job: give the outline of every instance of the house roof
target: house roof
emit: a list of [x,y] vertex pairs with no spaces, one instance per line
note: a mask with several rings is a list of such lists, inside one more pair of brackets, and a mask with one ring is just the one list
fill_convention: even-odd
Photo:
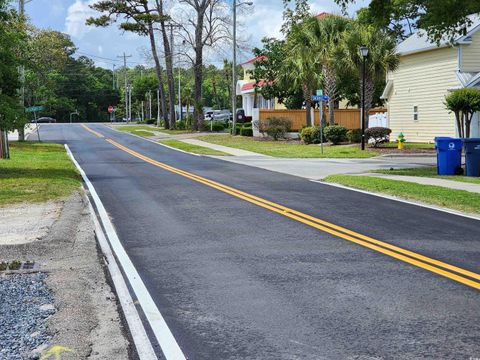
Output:
[[[435,49],[448,46],[450,43],[447,37],[442,38],[438,46],[436,42],[430,41],[425,30],[420,30],[413,34],[397,46],[397,52],[401,55],[406,55]],[[480,17],[477,15],[470,15],[469,18],[473,23],[467,28],[467,33],[464,35],[460,35],[455,38],[453,42],[460,43],[467,43],[471,42],[471,35],[480,29]]]
[[326,12],[323,12],[319,13],[317,16],[316,14],[316,18],[321,19],[331,15],[333,14]]
[[[254,80],[253,82],[249,82],[242,85],[240,89],[241,91],[245,91],[252,90],[254,87],[256,83]],[[258,87],[262,87],[268,84],[271,84],[271,82],[267,82],[267,81],[262,80],[258,82]]]
[[252,64],[258,61],[262,61],[267,59],[267,57],[262,55],[263,56],[258,56],[245,62],[239,65],[242,65],[240,66]]

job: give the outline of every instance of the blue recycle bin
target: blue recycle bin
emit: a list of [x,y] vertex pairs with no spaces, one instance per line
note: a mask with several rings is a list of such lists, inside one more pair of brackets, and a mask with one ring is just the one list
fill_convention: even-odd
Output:
[[467,139],[463,139],[465,151],[466,175],[474,177],[480,177],[480,138],[469,138]]
[[457,138],[443,137],[436,137],[435,140],[436,144],[437,158],[437,175],[454,175],[458,173],[461,168],[462,154],[462,139]]

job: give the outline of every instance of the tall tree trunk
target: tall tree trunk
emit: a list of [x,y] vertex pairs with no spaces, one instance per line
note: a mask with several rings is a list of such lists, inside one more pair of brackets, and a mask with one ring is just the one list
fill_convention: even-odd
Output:
[[311,92],[307,85],[303,85],[303,93],[306,110],[306,123],[307,127],[309,127],[313,125],[312,121],[311,110],[312,105],[311,98]]
[[471,121],[474,113],[466,113],[465,128],[465,138],[470,138],[471,128]]
[[0,159],[7,159],[9,158],[8,139],[8,132],[6,131],[0,130]]
[[[163,118],[166,130],[170,128],[169,124],[165,116],[166,112],[166,103],[164,86],[163,81],[162,71],[160,63],[157,52],[154,31],[153,26],[150,22],[148,25],[148,30],[150,42],[152,53],[153,59],[154,57],[155,67],[156,73],[159,85],[159,94],[161,106],[161,117]],[[159,125],[161,124],[156,124]]]
[[204,15],[204,11],[199,11],[197,14],[197,22],[195,32],[195,51],[194,74],[194,78],[195,82],[194,87],[195,110],[194,117],[194,130],[201,130],[203,126],[203,104],[202,93],[203,71],[203,35]]
[[[167,83],[169,94],[168,93],[169,101],[169,114],[170,128],[174,129],[175,125],[175,90],[173,68],[173,56],[171,44],[169,40],[169,35],[166,28],[164,20],[160,20],[161,29],[163,40],[164,47],[165,59],[167,78]],[[163,5],[158,8],[159,14],[162,19],[164,18],[163,9]]]
[[460,137],[462,137],[462,127],[460,118],[462,115],[463,114],[459,111],[455,111],[455,115],[457,127],[458,135]]
[[337,81],[336,74],[332,66],[327,64],[322,68],[323,76],[323,80],[325,93],[329,98],[328,102],[329,106],[329,123],[331,127],[335,124],[334,113],[334,103],[338,98]]

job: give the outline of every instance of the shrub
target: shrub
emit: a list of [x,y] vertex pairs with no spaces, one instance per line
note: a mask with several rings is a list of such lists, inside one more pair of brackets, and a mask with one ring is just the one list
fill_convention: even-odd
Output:
[[320,142],[319,139],[320,135],[319,134],[319,127],[315,126],[310,126],[312,127],[306,127],[301,130],[300,135],[301,140],[306,144],[315,144]]
[[269,118],[265,121],[260,123],[259,129],[262,134],[266,133],[275,140],[277,140],[280,138],[285,138],[286,134],[291,130],[292,123],[291,120],[284,118],[278,118],[272,117],[274,118]]
[[347,132],[347,138],[349,142],[354,143],[361,143],[362,135],[362,130],[360,129],[352,129]]
[[212,125],[211,123],[211,128],[213,132],[219,132],[224,130],[225,128],[225,123],[220,121],[214,121]]
[[340,143],[346,141],[347,137],[347,131],[348,131],[344,126],[338,125],[335,125],[331,126],[325,127],[324,131],[326,139],[331,142],[335,145]]
[[365,130],[365,136],[367,140],[373,139],[373,146],[376,147],[381,143],[390,141],[389,140],[389,136],[392,131],[388,128],[382,127],[373,127]]
[[144,122],[146,124],[156,124],[157,120],[155,119],[145,119]]
[[245,126],[240,129],[240,135],[243,136],[253,136],[253,130],[251,126]]

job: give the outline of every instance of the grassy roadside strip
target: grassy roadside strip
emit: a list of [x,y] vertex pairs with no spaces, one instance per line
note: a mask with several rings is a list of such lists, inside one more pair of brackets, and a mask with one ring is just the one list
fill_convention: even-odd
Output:
[[63,146],[59,144],[36,143],[30,142],[21,143],[11,142],[11,160],[0,160],[0,206],[16,203],[25,202],[42,202],[62,198],[69,195],[80,186],[80,176],[75,167],[69,158]]
[[480,184],[480,178],[475,177],[459,176],[449,176],[437,175],[437,167],[422,167],[420,168],[394,169],[392,170],[374,170],[370,172],[391,175],[415,176],[422,177],[438,178],[448,180],[470,183]]
[[424,185],[403,181],[392,180],[365,176],[337,175],[332,175],[324,178],[324,182],[335,183],[354,188],[378,193],[382,193],[410,200],[418,201],[443,207],[470,213],[480,213],[480,194],[459,190],[455,190],[437,186]]
[[175,140],[160,140],[159,143],[178,149],[188,152],[196,154],[204,155],[225,156],[230,156],[232,155],[216,150],[196,145],[186,143],[181,141]]
[[288,158],[367,158],[377,156],[378,153],[368,150],[362,152],[358,146],[324,146],[324,154],[321,153],[321,147],[318,145],[307,145],[282,141],[278,141],[256,140],[250,137],[235,136],[227,135],[205,135],[197,138],[200,140],[219,145],[250,151],[275,157]]
[[122,126],[115,126],[114,128],[118,130],[128,132],[140,136],[148,137],[149,136],[156,136],[152,131],[173,135],[176,135],[190,133],[192,132],[188,130],[175,130],[165,129],[159,128],[155,126],[139,125],[126,125]]

